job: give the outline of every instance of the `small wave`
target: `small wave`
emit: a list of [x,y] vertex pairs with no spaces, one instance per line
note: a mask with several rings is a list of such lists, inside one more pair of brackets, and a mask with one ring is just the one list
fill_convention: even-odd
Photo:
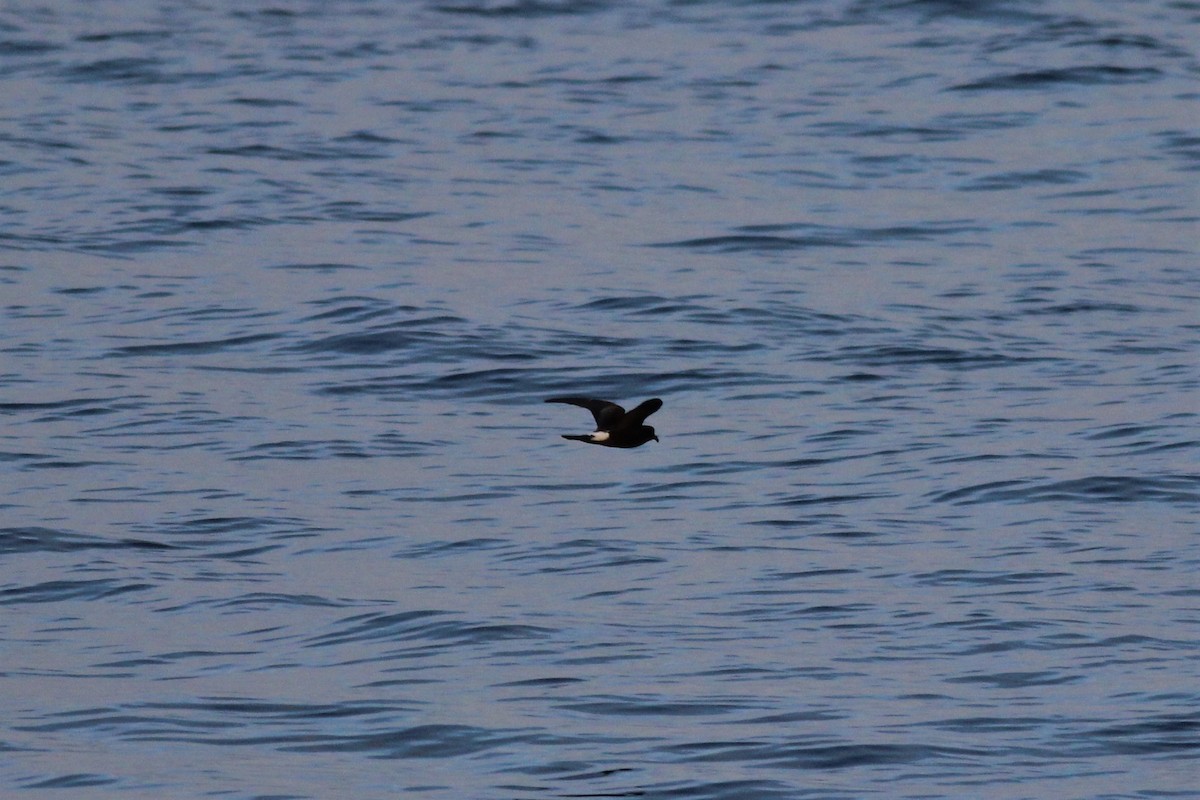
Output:
[[1049,69],[997,75],[977,81],[950,86],[951,91],[1007,90],[1019,90],[1076,85],[1080,86],[1143,83],[1160,77],[1163,73],[1157,68],[1133,68],[1104,65]]
[[[251,592],[234,597],[211,600],[202,602],[215,608],[243,608],[255,610],[264,610],[283,607],[325,607],[330,608],[343,607],[354,604],[348,601],[336,600],[309,594],[290,594],[275,592]],[[196,604],[189,604],[186,608],[190,609]]]
[[[70,249],[72,245],[77,244],[77,249],[90,253],[100,253],[111,256],[131,258],[135,255],[152,253],[160,250],[179,249],[189,246],[189,243],[172,239],[154,238],[124,238],[128,236],[127,231],[118,230],[104,233],[82,239],[76,242],[69,237],[53,240],[59,247]],[[113,238],[118,236],[123,238]]]
[[88,601],[105,599],[124,594],[143,591],[152,588],[151,584],[139,583],[131,583],[110,579],[98,579],[96,580],[63,580],[49,581],[27,586],[0,590],[0,605],[60,602],[74,600]]
[[1007,172],[979,178],[959,188],[960,191],[999,191],[1039,185],[1060,185],[1080,182],[1087,179],[1088,175],[1077,170],[1061,169],[1041,169],[1043,170]]
[[[118,740],[140,742],[168,742],[251,747],[272,746],[284,751],[305,752],[370,753],[381,758],[452,758],[516,744],[546,746],[560,743],[557,738],[538,730],[492,729],[460,724],[425,724],[396,728],[395,718],[413,713],[407,705],[393,702],[340,702],[336,704],[279,703],[243,698],[214,698],[192,703],[147,703],[69,712],[62,720],[23,727],[19,730],[49,733],[77,730],[98,732]],[[326,728],[313,726],[339,720],[337,726]],[[349,720],[356,720],[360,733],[350,726]]]
[[919,14],[924,21],[946,18],[961,18],[971,20],[983,20],[992,24],[1004,22],[1026,22],[1040,19],[1041,15],[1034,11],[1028,11],[1019,4],[989,0],[874,0],[868,3],[854,3],[849,6],[848,21],[861,24],[866,21],[874,21],[880,15],[887,13]]
[[319,536],[323,530],[302,520],[282,517],[200,516],[141,523],[131,526],[136,530],[147,530],[165,538],[174,545],[202,549],[208,558],[235,559],[246,558],[280,548],[285,542]]
[[635,314],[662,315],[686,311],[702,310],[703,307],[690,302],[694,297],[666,298],[655,295],[632,295],[630,296],[616,296],[599,298],[576,306],[580,311],[629,312]]
[[1070,675],[1052,671],[1038,671],[1030,672],[1012,671],[947,678],[945,682],[953,684],[984,684],[997,689],[1024,689],[1032,687],[1061,685],[1080,682],[1084,678],[1079,675]]
[[[422,311],[417,306],[397,305],[386,300],[369,296],[350,296],[342,295],[331,298],[312,300],[309,305],[324,310],[303,318],[300,322],[307,323],[322,321],[330,321],[338,324],[355,325],[363,324],[375,319],[397,313],[410,315]],[[460,317],[446,315],[444,318],[456,322],[466,322]],[[432,318],[424,318],[427,323]]]
[[6,39],[0,41],[0,56],[18,56],[41,55],[62,49],[61,46],[48,41],[36,40],[20,40]]
[[847,137],[875,138],[888,140],[932,143],[959,139],[964,135],[962,131],[948,127],[909,126],[856,122],[832,122],[815,124],[811,128],[813,135],[841,139]]
[[341,201],[328,203],[323,205],[317,218],[321,220],[331,219],[335,220],[355,222],[391,223],[402,223],[430,216],[434,212],[413,211],[390,209],[382,209],[356,201]]
[[761,386],[790,381],[782,378],[733,370],[699,369],[670,372],[626,372],[605,374],[599,377],[588,374],[573,375],[569,370],[548,367],[514,368],[501,367],[451,372],[429,378],[428,372],[417,375],[376,378],[325,384],[317,389],[320,394],[340,396],[361,394],[442,397],[446,396],[525,404],[532,398],[571,393],[596,396],[631,397],[685,391],[702,386],[709,389],[731,386]]
[[1077,738],[1103,750],[1103,754],[1133,755],[1142,757],[1161,755],[1181,757],[1200,750],[1200,714],[1192,713],[1158,716],[1142,721],[1114,724],[1084,732]]
[[849,248],[873,244],[923,240],[969,232],[983,231],[980,227],[954,222],[931,222],[926,224],[891,226],[876,228],[843,228],[811,225],[807,223],[791,223],[741,226],[732,234],[667,242],[649,243],[649,247],[693,249],[723,253],[788,250],[815,248]]
[[172,37],[172,31],[165,29],[131,29],[123,30],[107,31],[89,34],[83,34],[77,37],[78,41],[88,43],[121,42],[147,43],[167,41]]
[[1191,133],[1180,131],[1168,131],[1160,134],[1162,141],[1161,148],[1171,155],[1187,162],[1190,166],[1194,167],[1196,163],[1200,161],[1200,137]]
[[373,147],[355,146],[355,142],[343,142],[336,146],[323,142],[308,142],[289,147],[261,144],[252,144],[211,148],[206,152],[212,156],[219,156],[277,161],[327,161],[381,159],[386,155]]
[[930,496],[933,501],[963,505],[981,503],[1004,502],[1055,502],[1059,501],[1106,502],[1170,502],[1191,503],[1200,502],[1200,476],[1184,475],[1173,475],[1155,478],[1124,476],[1095,476],[1054,482],[1019,480],[990,482],[939,493]]
[[347,270],[361,270],[367,268],[359,265],[345,263],[325,262],[306,263],[295,263],[272,265],[269,269],[304,272],[332,273]]
[[976,113],[968,112],[957,112],[940,115],[937,118],[956,130],[963,131],[988,131],[1027,127],[1037,122],[1038,115],[1030,112],[1004,111]]
[[742,234],[705,237],[678,241],[655,243],[648,245],[654,247],[694,249],[720,253],[762,252],[803,249],[818,247],[853,247],[853,242],[817,236],[789,237],[762,235],[746,235]]
[[448,373],[434,378],[418,378],[410,384],[411,388],[423,393],[441,394],[446,393],[461,397],[480,397],[500,395],[510,395],[529,386],[531,377],[548,372],[542,369],[489,368]]
[[1059,572],[1007,572],[952,569],[946,569],[933,572],[914,575],[914,580],[921,586],[960,586],[985,587],[1020,585],[1035,583],[1046,583],[1069,576],[1071,573]]
[[23,784],[21,788],[36,789],[69,789],[100,786],[118,783],[118,779],[108,776],[91,773],[71,773],[63,775],[38,780]]
[[956,348],[896,345],[856,345],[838,349],[833,354],[812,356],[817,361],[847,362],[870,367],[925,365],[923,364],[961,368],[1001,367],[1046,360],[1042,357],[1018,356],[993,351],[965,350]]
[[408,440],[394,434],[385,434],[368,442],[344,439],[318,440],[280,440],[252,445],[239,454],[230,457],[236,461],[249,461],[269,459],[304,461],[340,458],[405,457],[425,452],[431,444],[427,442]]
[[881,765],[916,764],[933,759],[944,758],[958,759],[967,755],[982,756],[985,751],[975,749],[915,744],[832,744],[820,741],[809,742],[721,742],[699,743],[675,746],[666,748],[685,762],[760,762],[783,768],[828,770]]
[[894,494],[865,492],[857,493],[827,494],[809,493],[807,492],[789,496],[764,504],[756,504],[756,508],[764,505],[782,507],[798,507],[819,506],[861,502],[868,500],[894,496]]
[[436,6],[436,10],[444,13],[487,17],[529,19],[554,16],[570,16],[594,13],[608,8],[611,4],[605,0],[516,0],[512,2],[478,2],[458,4],[445,4]]
[[[369,733],[315,737],[308,734],[297,734],[293,736],[295,744],[281,748],[297,752],[370,752],[381,758],[449,758],[466,756],[497,748],[518,745],[528,746],[554,744],[557,738],[537,731],[495,730],[466,725],[428,724],[403,729]],[[311,744],[303,743],[316,740]]]
[[1109,35],[1085,38],[1069,44],[1073,47],[1093,46],[1111,50],[1122,49],[1127,49],[1139,51],[1157,51],[1170,55],[1187,56],[1188,52],[1181,48],[1169,44],[1153,36],[1137,34],[1115,33]]
[[690,701],[670,701],[644,696],[605,696],[590,698],[585,697],[561,703],[559,707],[567,711],[602,716],[630,716],[699,717],[718,716],[757,707],[754,703],[743,703],[723,702],[706,699]]
[[[665,559],[658,556],[641,554],[638,547],[631,542],[608,539],[601,540],[583,538],[567,541],[546,547],[539,547],[503,557],[502,562],[530,565],[522,574],[589,575],[600,571],[640,565],[665,563]],[[614,656],[619,661],[623,656]]]
[[197,355],[216,353],[280,338],[281,334],[253,334],[216,340],[182,342],[123,346],[110,352],[115,356]]
[[437,540],[412,545],[396,553],[396,557],[414,559],[437,558],[448,556],[455,556],[465,552],[486,551],[506,548],[512,546],[508,540],[488,537],[477,537],[469,539],[451,541]]
[[1045,315],[1069,315],[1087,313],[1136,314],[1144,310],[1140,307],[1132,304],[1107,301],[1080,300],[1071,302],[1054,304],[1027,309],[1023,313],[1028,316]]
[[439,648],[461,645],[473,645],[518,639],[542,639],[554,632],[549,628],[520,624],[503,624],[446,619],[450,612],[431,610],[421,610],[389,614],[377,613],[351,616],[336,624],[334,631],[309,638],[305,645],[312,647],[326,647],[384,639],[397,642],[424,641],[423,647],[435,646]]
[[1122,439],[1139,436],[1166,429],[1166,426],[1158,425],[1121,424],[1112,426],[1107,426],[1100,430],[1083,435],[1085,439],[1099,441],[1114,439]]
[[0,554],[39,552],[72,552],[97,549],[172,550],[172,545],[148,540],[127,538],[112,539],[42,527],[16,527],[14,528],[0,528]]
[[286,108],[301,107],[301,103],[292,99],[284,98],[254,97],[236,97],[227,101],[235,106],[242,105],[254,108]]
[[8,414],[17,415],[32,412],[38,413],[29,421],[41,423],[51,422],[95,416],[105,415],[140,406],[141,405],[124,398],[108,397],[110,398],[84,398],[39,402],[18,402],[0,403],[0,415]]
[[[292,348],[300,352],[363,355],[372,355],[407,349],[420,345],[470,345],[477,346],[496,339],[485,331],[465,330],[466,321],[453,315],[436,315],[391,322],[373,330],[336,334],[316,338],[297,344]],[[346,311],[345,315],[361,318],[362,313]]]
[[119,58],[103,59],[66,68],[61,72],[64,79],[74,82],[101,82],[147,84],[163,83],[167,78],[163,70],[164,63],[157,58],[121,57]]

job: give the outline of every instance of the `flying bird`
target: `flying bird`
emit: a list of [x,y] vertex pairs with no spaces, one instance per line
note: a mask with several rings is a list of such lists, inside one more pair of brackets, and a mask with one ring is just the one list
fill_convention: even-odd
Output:
[[627,413],[620,405],[604,400],[574,397],[547,398],[546,403],[563,403],[587,408],[595,418],[596,430],[590,434],[578,435],[562,435],[565,439],[621,448],[634,448],[653,440],[658,441],[654,428],[644,424],[647,417],[661,408],[663,401],[657,398],[647,400]]

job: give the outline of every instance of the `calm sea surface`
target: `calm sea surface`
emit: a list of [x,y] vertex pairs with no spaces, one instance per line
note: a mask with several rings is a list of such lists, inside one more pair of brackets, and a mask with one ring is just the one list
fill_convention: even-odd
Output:
[[[1173,798],[1200,796],[1200,63],[1200,4],[1138,0],[617,3],[591,0],[13,2],[0,11],[0,797],[534,800],[538,799]],[[593,427],[586,410],[542,402],[565,393],[632,403],[661,396],[657,443],[622,451],[562,440]]]

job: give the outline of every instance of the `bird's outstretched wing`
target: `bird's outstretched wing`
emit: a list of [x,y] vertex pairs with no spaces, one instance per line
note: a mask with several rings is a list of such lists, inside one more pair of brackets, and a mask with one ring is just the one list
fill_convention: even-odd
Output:
[[578,406],[588,409],[593,414],[598,430],[609,430],[614,425],[619,423],[625,415],[624,409],[616,404],[603,400],[574,397],[560,397],[544,400],[548,403],[560,403]]
[[663,401],[658,398],[652,398],[642,403],[624,415],[620,423],[622,428],[635,428],[643,424],[648,416],[654,413],[662,407]]

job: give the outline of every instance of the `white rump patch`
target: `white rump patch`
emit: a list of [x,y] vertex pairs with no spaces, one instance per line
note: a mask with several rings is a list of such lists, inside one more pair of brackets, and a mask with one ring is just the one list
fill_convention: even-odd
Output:
[[609,439],[609,432],[603,431],[596,431],[591,434],[591,442],[603,442]]

